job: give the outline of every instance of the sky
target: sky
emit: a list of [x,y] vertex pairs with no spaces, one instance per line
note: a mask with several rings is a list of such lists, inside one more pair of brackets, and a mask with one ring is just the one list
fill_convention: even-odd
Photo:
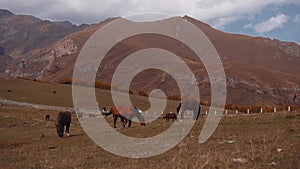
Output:
[[272,39],[278,39],[284,41],[291,41],[300,44],[300,0],[0,0],[0,8],[9,10],[16,14],[24,14],[36,16],[36,17],[53,21],[61,21],[68,20],[77,25],[84,23],[96,23],[110,17],[125,16],[137,13],[152,12],[156,12],[167,13],[173,16],[182,16],[187,15],[209,24],[216,29],[226,32],[244,34],[256,36],[268,37]]

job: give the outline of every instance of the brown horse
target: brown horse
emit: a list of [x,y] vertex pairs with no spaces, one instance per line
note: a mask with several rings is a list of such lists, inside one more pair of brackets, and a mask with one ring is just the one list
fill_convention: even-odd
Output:
[[130,129],[131,123],[131,121],[134,116],[136,116],[139,120],[141,125],[144,126],[145,126],[145,122],[144,118],[141,114],[136,107],[132,106],[121,106],[117,107],[112,107],[110,112],[112,113],[114,121],[114,128],[116,128],[116,124],[118,117],[120,117],[122,122],[123,122],[123,127],[125,127],[128,120],[128,126]]
[[198,120],[200,113],[201,107],[199,103],[195,100],[187,100],[189,101],[184,101],[179,103],[178,107],[176,109],[177,112],[180,113],[181,119],[183,119],[183,115],[186,110],[190,110],[194,112],[193,119],[194,120]]
[[58,136],[62,138],[64,135],[64,126],[66,126],[66,133],[68,137],[69,135],[69,129],[71,121],[71,113],[67,111],[63,112],[60,112],[57,117],[57,123],[55,124],[56,126]]

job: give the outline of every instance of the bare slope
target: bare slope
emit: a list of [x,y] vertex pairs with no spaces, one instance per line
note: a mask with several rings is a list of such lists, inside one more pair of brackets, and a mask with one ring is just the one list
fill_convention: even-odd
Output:
[[[189,17],[182,17],[192,23],[204,32],[215,46],[222,60],[227,78],[228,93],[227,102],[231,104],[257,105],[266,104],[278,105],[285,104],[295,104],[299,105],[300,101],[296,102],[292,102],[292,94],[299,92],[300,76],[300,46],[294,43],[284,42],[258,37],[252,37],[244,35],[224,33],[213,28],[206,24]],[[115,19],[108,19],[96,25],[85,25],[79,30],[66,31],[69,33],[61,33],[70,27],[63,27],[58,24],[52,23],[27,16],[16,16],[12,15],[0,20],[10,30],[13,30],[21,24],[30,23],[40,25],[38,28],[47,27],[45,32],[39,31],[39,35],[47,36],[54,34],[56,38],[52,39],[54,41],[41,41],[38,46],[32,43],[26,43],[26,45],[22,45],[24,39],[20,41],[16,39],[16,43],[9,41],[5,43],[0,43],[13,58],[20,58],[20,54],[30,53],[25,60],[18,59],[6,69],[6,76],[23,77],[53,82],[57,83],[64,79],[72,77],[73,67],[80,50],[89,37],[98,29],[102,26],[110,22]],[[152,47],[165,49],[173,52],[183,59],[191,68],[196,75],[203,100],[209,101],[210,97],[210,85],[205,68],[189,48],[177,41],[160,36],[148,34],[145,34],[127,39],[116,45],[107,55],[98,71],[97,80],[106,83],[110,83],[113,71],[124,58],[130,54],[138,50]],[[148,92],[154,88],[161,88],[169,95],[179,95],[178,88],[175,82],[161,71],[150,70],[141,73],[135,78],[131,85],[132,90],[137,93],[142,90]],[[34,35],[29,38],[37,41],[38,38]],[[15,22],[18,20],[22,20],[22,22]]]

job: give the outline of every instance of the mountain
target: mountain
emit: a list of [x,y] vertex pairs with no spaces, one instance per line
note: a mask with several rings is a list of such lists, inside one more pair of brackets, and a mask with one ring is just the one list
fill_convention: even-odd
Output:
[[[228,94],[227,99],[227,104],[258,105],[280,105],[291,104],[300,105],[300,99],[296,102],[292,101],[292,96],[295,92],[300,97],[300,45],[290,42],[283,42],[278,40],[237,34],[231,34],[219,31],[204,23],[186,16],[183,18],[203,31],[213,44],[220,56],[226,73]],[[116,18],[111,18],[97,24],[76,26],[66,21],[62,22],[55,22],[45,21],[31,16],[15,15],[8,11],[4,10],[0,10],[0,46],[5,52],[5,57],[8,58],[2,75],[13,77],[21,77],[57,83],[71,78],[75,62],[80,50],[89,37],[100,28]],[[197,78],[202,100],[209,101],[210,97],[210,85],[208,76],[205,68],[190,49],[180,42],[175,40],[160,36],[151,34],[143,34],[126,39],[119,43],[108,53],[98,71],[97,77],[97,81],[109,84],[114,70],[123,59],[130,54],[136,51],[147,48],[160,48],[171,51],[183,59],[189,66]],[[155,88],[160,88],[166,92],[169,96],[179,95],[179,91],[175,81],[169,76],[163,72],[158,70],[149,70],[140,73],[135,77],[131,84],[131,88],[135,93],[144,92],[148,92]],[[0,58],[1,66],[4,62]]]
[[17,60],[23,58],[21,59],[26,59],[32,55],[34,51],[39,49],[43,49],[47,46],[56,43],[60,39],[71,33],[75,32],[80,30],[80,28],[75,26],[66,26],[66,23],[54,23],[46,20],[42,20],[38,18],[32,16],[24,15],[15,15],[10,12],[6,10],[0,10],[0,45],[5,48],[8,54],[13,58]]
[[66,21],[55,21],[54,23],[57,25],[67,28],[71,28],[76,26],[71,23],[72,22]]

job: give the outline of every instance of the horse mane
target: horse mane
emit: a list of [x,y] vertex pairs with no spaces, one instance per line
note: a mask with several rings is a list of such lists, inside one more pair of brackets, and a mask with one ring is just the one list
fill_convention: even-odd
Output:
[[65,113],[61,111],[61,113],[60,111],[57,117],[57,125],[61,125],[63,118],[63,114]]

